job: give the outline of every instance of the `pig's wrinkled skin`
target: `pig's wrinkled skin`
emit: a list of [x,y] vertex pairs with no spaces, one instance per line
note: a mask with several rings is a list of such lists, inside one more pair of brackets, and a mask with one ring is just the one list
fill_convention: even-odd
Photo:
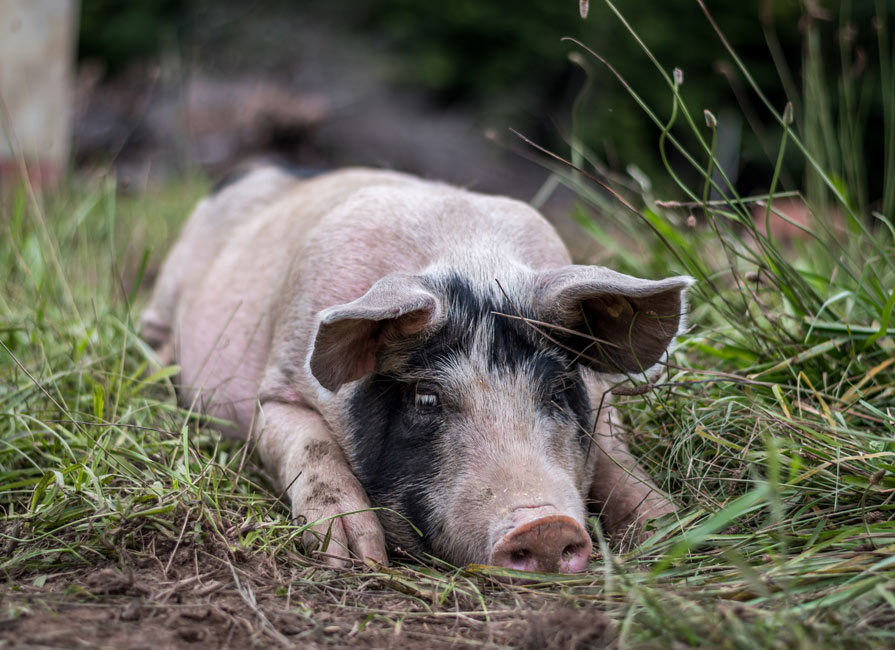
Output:
[[643,373],[658,362],[683,325],[688,276],[648,282],[598,267],[574,266],[553,228],[535,210],[515,200],[478,194],[393,172],[353,169],[304,180],[270,166],[255,170],[198,204],[163,267],[141,330],[165,362],[180,364],[181,401],[233,422],[236,433],[254,436],[264,464],[290,499],[294,516],[318,523],[316,533],[332,530],[325,560],[337,566],[352,556],[386,563],[386,542],[412,552],[429,552],[455,564],[490,563],[517,569],[573,572],[585,569],[592,546],[584,521],[590,503],[610,533],[673,510],[612,430],[613,411],[604,401],[608,376]]

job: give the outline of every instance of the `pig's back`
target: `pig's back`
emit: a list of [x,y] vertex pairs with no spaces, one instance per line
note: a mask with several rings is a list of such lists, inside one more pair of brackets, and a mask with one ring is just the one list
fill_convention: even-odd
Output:
[[[321,310],[358,299],[382,278],[391,273],[454,275],[484,291],[519,290],[522,296],[537,270],[570,264],[568,252],[555,231],[533,208],[512,199],[477,194],[447,185],[384,172],[340,172],[330,177],[334,188],[352,187],[334,200],[321,189],[313,219],[307,220],[301,243],[284,266],[290,269],[267,314],[272,341],[263,383],[263,397],[283,401],[307,403],[319,410],[329,397],[321,392],[306,363],[315,331],[316,317]],[[283,204],[296,202],[298,195],[287,197]]]
[[[304,257],[307,234],[351,195],[364,187],[419,183],[415,178],[396,173],[371,170],[346,170],[303,180],[276,168],[263,168],[253,172],[203,202],[192,215],[165,266],[147,315],[163,321],[157,314],[169,310],[174,359],[181,367],[182,398],[188,405],[201,389],[203,411],[236,422],[240,432],[248,430],[254,410],[258,385],[268,359],[273,327],[282,305],[291,302],[290,290],[301,291],[286,281],[297,259]],[[311,262],[319,268],[329,261],[322,257]]]

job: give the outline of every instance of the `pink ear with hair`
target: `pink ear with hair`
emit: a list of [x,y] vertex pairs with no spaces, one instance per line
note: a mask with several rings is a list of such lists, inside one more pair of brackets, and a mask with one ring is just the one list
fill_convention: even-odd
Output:
[[690,276],[679,276],[657,281],[645,280],[619,273],[602,267],[573,265],[542,272],[538,279],[538,302],[548,321],[578,333],[564,338],[564,342],[578,354],[581,360],[600,372],[619,374],[641,374],[655,366],[678,334],[684,329],[686,317],[686,290],[694,281]]
[[436,296],[413,275],[391,274],[379,280],[364,295],[350,303],[331,307],[322,311],[310,356],[310,370],[319,383],[328,390],[335,391],[343,384],[359,379],[374,370],[377,353],[387,337],[414,335],[433,326],[440,317],[440,307]]

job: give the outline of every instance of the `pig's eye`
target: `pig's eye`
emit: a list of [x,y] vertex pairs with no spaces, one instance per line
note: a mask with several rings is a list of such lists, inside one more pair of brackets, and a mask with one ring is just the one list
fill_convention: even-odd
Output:
[[436,408],[441,405],[438,393],[435,387],[427,384],[420,383],[416,387],[414,398],[414,402],[417,407],[426,408]]

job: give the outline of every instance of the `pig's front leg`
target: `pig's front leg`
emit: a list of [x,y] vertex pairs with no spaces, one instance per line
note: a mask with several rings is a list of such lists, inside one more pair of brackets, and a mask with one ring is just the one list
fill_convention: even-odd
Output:
[[[383,530],[375,513],[369,510],[370,503],[363,488],[353,474],[341,450],[324,420],[313,410],[285,402],[268,401],[261,405],[255,428],[260,455],[265,466],[273,475],[280,490],[285,489],[290,500],[293,517],[302,518],[309,522],[322,521],[305,535],[305,546],[317,546],[330,530],[330,541],[324,559],[330,566],[344,566],[352,554],[362,560],[371,559],[384,564],[387,560]],[[336,515],[359,510],[367,511],[340,517]]]
[[610,418],[618,416],[610,407],[597,428],[595,439],[598,449],[598,455],[590,495],[596,503],[596,509],[602,516],[605,527],[610,536],[623,537],[633,524],[637,528],[649,520],[678,510],[674,504],[660,492],[648,475],[638,464],[629,451],[627,445],[613,429]]

